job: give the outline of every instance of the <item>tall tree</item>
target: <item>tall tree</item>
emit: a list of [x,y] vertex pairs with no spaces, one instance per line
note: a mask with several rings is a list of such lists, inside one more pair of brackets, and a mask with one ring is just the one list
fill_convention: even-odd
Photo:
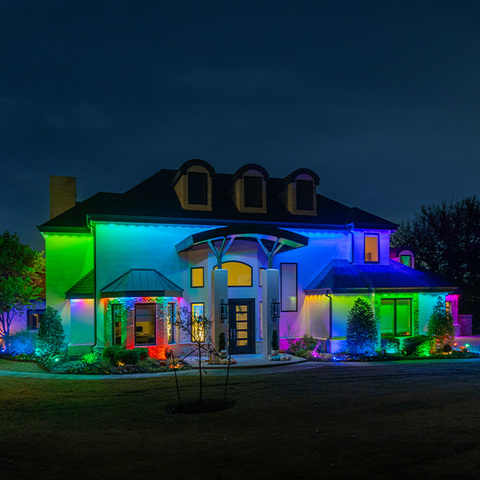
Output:
[[8,349],[8,341],[12,321],[16,313],[21,313],[25,308],[34,304],[41,294],[41,275],[44,271],[44,259],[42,254],[21,243],[17,234],[11,234],[6,231],[0,238],[0,339]]
[[422,205],[419,212],[413,219],[401,223],[399,228],[392,238],[393,247],[407,245],[414,248],[416,252],[416,264],[446,278],[463,290],[463,312],[468,313],[474,313],[477,318],[480,313],[478,306],[480,302],[480,202],[475,195],[459,201],[446,201],[433,205]]

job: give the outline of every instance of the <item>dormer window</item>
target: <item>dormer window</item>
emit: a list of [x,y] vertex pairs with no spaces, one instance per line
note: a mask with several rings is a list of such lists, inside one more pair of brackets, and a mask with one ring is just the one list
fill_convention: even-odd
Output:
[[364,259],[365,263],[379,263],[379,234],[365,234],[364,239],[364,248],[365,254]]
[[296,215],[317,215],[317,201],[316,188],[319,183],[319,177],[311,170],[304,168],[299,168],[283,179],[282,183],[278,187],[278,197],[291,214]]
[[312,180],[302,180],[298,179],[296,182],[296,204],[297,210],[313,210],[314,204],[314,185]]
[[244,176],[244,203],[245,207],[262,208],[262,177]]
[[184,210],[212,211],[212,177],[215,172],[212,166],[203,160],[189,160],[182,165],[173,178],[171,185],[174,188],[181,205]]
[[188,174],[188,203],[191,205],[208,205],[208,177],[207,173],[201,172],[194,172],[190,171]]
[[247,164],[242,167],[232,176],[231,183],[231,195],[236,207],[239,212],[246,213],[267,213],[266,186],[269,175],[263,167],[255,164]]

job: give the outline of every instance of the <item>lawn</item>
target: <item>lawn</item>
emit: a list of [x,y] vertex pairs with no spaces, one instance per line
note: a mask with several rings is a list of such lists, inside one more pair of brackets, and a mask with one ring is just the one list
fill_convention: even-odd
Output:
[[[54,380],[0,377],[0,435],[3,478],[100,479],[137,478],[245,479],[378,478],[477,478],[480,467],[480,412],[478,407],[480,360],[380,365],[360,364],[351,366],[323,364],[313,370],[263,375],[233,374],[228,398],[236,403],[233,408],[213,413],[192,415],[171,415],[166,408],[176,403],[174,376],[141,379],[101,380]],[[205,378],[206,398],[222,398],[224,377],[209,373]],[[198,381],[192,372],[180,378],[183,400],[196,398]]]
[[32,362],[25,362],[0,359],[0,370],[12,371],[25,372],[42,373],[46,373],[45,370],[41,369],[36,363]]

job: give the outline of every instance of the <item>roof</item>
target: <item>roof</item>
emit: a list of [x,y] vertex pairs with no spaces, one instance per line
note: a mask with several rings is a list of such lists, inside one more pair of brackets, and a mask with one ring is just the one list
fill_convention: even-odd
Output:
[[441,292],[452,291],[457,288],[444,279],[433,274],[419,271],[392,260],[386,265],[359,265],[351,264],[346,260],[332,260],[304,290],[308,295],[330,290],[334,293],[350,293],[359,292],[408,290],[409,291],[437,291]]
[[235,174],[212,173],[212,211],[195,211],[183,209],[172,185],[172,181],[178,174],[179,170],[163,169],[122,194],[99,193],[80,203],[71,209],[39,226],[40,231],[58,231],[63,228],[87,230],[87,213],[92,220],[153,222],[198,223],[216,225],[229,225],[246,222],[296,228],[300,226],[312,228],[343,228],[347,225],[354,224],[355,228],[395,230],[398,225],[357,208],[351,208],[317,193],[317,215],[295,215],[290,213],[277,196],[285,179],[279,178],[266,178],[267,196],[267,213],[247,213],[238,211],[230,194],[231,181]]
[[180,297],[183,293],[183,289],[154,269],[131,269],[122,275],[114,281],[101,289],[101,294],[102,298],[111,297],[152,297],[156,296],[165,297]]
[[68,290],[65,294],[66,299],[94,299],[94,271],[93,269],[83,277]]

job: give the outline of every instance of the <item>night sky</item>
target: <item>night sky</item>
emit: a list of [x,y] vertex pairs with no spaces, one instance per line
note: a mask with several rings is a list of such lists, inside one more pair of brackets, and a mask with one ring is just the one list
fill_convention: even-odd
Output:
[[35,226],[48,220],[48,183],[50,174],[76,176],[79,202],[99,191],[123,192],[162,168],[177,168],[191,157],[209,161],[217,172],[232,173],[244,163],[260,163],[274,177],[282,177],[299,167],[312,168],[320,177],[319,193],[348,205],[358,207],[397,222],[412,216],[422,204],[480,194],[480,1],[370,0],[289,1],[275,0],[167,0],[81,0],[1,0],[0,9],[0,229],[18,233],[23,241],[43,250],[43,241]]

